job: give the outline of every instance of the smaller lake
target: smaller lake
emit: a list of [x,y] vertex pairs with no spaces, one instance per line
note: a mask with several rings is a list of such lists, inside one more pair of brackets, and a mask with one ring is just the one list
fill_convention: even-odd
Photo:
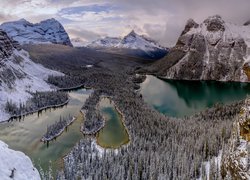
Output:
[[101,146],[105,148],[117,148],[129,142],[129,136],[127,131],[123,123],[122,116],[116,109],[114,103],[107,98],[102,98],[100,104],[101,112],[105,119],[106,120],[105,125],[97,134],[97,143]]
[[[80,131],[80,127],[82,122],[83,116],[80,112],[80,110],[85,101],[89,96],[92,91],[89,90],[80,89],[69,93],[70,99],[68,104],[62,107],[53,109],[53,108],[42,111],[39,115],[36,113],[27,116],[19,122],[19,121],[8,122],[0,124],[0,140],[1,140],[8,144],[11,149],[17,150],[23,152],[30,157],[34,164],[37,169],[40,165],[44,170],[48,170],[48,166],[51,164],[53,170],[61,168],[63,166],[62,162],[62,158],[69,152],[83,136]],[[73,124],[67,127],[67,131],[64,131],[61,136],[50,142],[48,148],[46,143],[41,142],[40,140],[46,131],[48,125],[54,124],[57,120],[58,122],[61,116],[67,118],[69,115],[77,117]]]
[[145,81],[141,85],[141,93],[144,99],[147,103],[151,105],[157,110],[165,115],[175,117],[179,117],[188,116],[203,110],[214,105],[214,104],[219,103],[228,104],[240,100],[244,99],[250,92],[250,83],[227,82],[205,81],[194,81],[172,80],[162,80],[153,76],[148,75]]

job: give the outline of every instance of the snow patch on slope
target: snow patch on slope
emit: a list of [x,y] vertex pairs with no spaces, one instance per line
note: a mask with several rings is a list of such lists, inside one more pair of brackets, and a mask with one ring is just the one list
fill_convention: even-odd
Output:
[[[23,76],[22,78],[16,77],[15,81],[10,83],[12,84],[11,87],[5,82],[2,82],[0,89],[0,121],[4,121],[9,119],[10,115],[5,112],[4,108],[7,101],[11,101],[17,104],[26,102],[31,96],[29,92],[44,91],[48,91],[55,90],[55,88],[48,84],[46,81],[49,75],[59,76],[63,76],[64,74],[56,71],[50,70],[39,64],[34,63],[33,61],[29,59],[29,55],[26,51],[22,50],[20,51],[14,50],[12,56],[4,60],[3,65],[4,66],[0,69],[0,73],[7,69],[11,70],[15,76],[17,72]],[[19,63],[15,62],[16,58],[20,58],[21,59]]]
[[[13,179],[20,180],[40,180],[40,176],[39,173],[32,163],[28,156],[21,152],[12,150],[8,148],[8,145],[1,141],[0,142],[0,179],[3,180],[9,180]],[[13,170],[13,178],[11,178],[12,172]]]

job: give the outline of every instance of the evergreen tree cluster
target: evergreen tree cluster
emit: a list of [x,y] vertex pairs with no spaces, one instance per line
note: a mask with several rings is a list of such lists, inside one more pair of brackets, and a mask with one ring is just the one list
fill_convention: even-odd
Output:
[[31,113],[41,110],[45,108],[52,107],[64,104],[65,103],[68,101],[68,94],[64,92],[51,91],[49,92],[37,92],[33,93],[31,92],[29,93],[33,96],[25,103],[19,103],[19,105],[18,105],[10,100],[7,101],[5,107],[5,111],[12,115],[10,116],[16,117],[25,115]]
[[84,79],[82,76],[67,76],[69,75],[61,76],[56,76],[50,75],[48,78],[47,82],[56,86],[63,90],[68,90],[73,89],[79,87],[83,85],[85,80]]
[[68,116],[70,117],[65,118],[60,117],[59,121],[56,121],[54,124],[50,125],[47,126],[47,130],[45,134],[43,136],[41,140],[45,142],[48,141],[50,141],[54,139],[61,134],[64,130],[68,126],[73,122],[75,118],[70,115]]

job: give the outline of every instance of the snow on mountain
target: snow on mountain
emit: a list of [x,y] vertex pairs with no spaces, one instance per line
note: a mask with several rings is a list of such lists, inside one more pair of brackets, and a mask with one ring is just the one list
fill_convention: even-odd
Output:
[[246,81],[250,80],[250,26],[241,26],[225,22],[220,16],[216,15],[208,18],[201,24],[197,24],[194,20],[190,19],[187,23],[184,30],[178,40],[174,48],[172,48],[167,56],[152,66],[153,71],[158,75],[167,78],[175,79],[198,80],[208,80],[231,81]]
[[48,43],[61,44],[65,45],[72,46],[71,42],[67,33],[62,25],[56,20],[52,18],[52,19],[45,20],[40,22],[40,23],[33,24],[24,19],[21,19],[17,21],[9,22],[4,23],[0,25],[0,29],[4,30],[8,35],[10,37],[17,41],[21,44],[37,44]]
[[55,89],[49,85],[46,81],[49,75],[55,75],[59,76],[64,74],[51,70],[50,70],[39,64],[34,63],[29,57],[29,55],[26,51],[19,49],[15,47],[12,41],[4,31],[0,31],[0,121],[8,120],[10,117],[10,115],[4,111],[5,105],[8,100],[14,103],[19,104],[20,102],[24,102],[28,100],[31,96],[29,92],[42,91],[49,91]]
[[152,51],[160,49],[162,50],[165,49],[154,41],[142,35],[139,35],[134,32],[136,31],[131,31],[128,35],[123,38],[121,42],[117,45],[117,47],[122,48],[139,49],[146,51]]
[[115,49],[120,49],[136,51],[141,51],[136,53],[144,54],[148,57],[152,58],[157,57],[157,54],[164,54],[164,56],[167,52],[167,49],[159,45],[159,44],[152,40],[142,35],[139,35],[133,31],[132,30],[129,34],[122,38],[111,37],[107,37],[100,39],[94,41],[87,45],[87,47],[97,49]]
[[39,173],[35,167],[34,167],[30,158],[23,153],[18,151],[14,151],[14,150],[8,148],[8,145],[1,141],[0,142],[0,179],[3,180],[10,180],[14,179],[19,180],[39,180],[41,179]]
[[87,45],[87,47],[95,48],[99,48],[103,47],[108,48],[112,48],[117,47],[117,46],[122,40],[121,38],[111,37],[104,37],[106,38],[98,39],[96,40]]

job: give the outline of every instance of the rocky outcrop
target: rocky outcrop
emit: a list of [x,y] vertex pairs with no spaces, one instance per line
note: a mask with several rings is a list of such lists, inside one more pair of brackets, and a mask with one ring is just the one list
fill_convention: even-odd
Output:
[[242,107],[240,115],[237,118],[233,124],[231,136],[227,145],[223,149],[222,155],[221,170],[221,174],[223,179],[240,179],[245,180],[250,179],[250,174],[249,153],[250,147],[249,138],[249,134],[250,114],[249,110],[250,104],[250,99],[248,98],[247,98],[243,107]]
[[239,26],[225,22],[220,16],[217,15],[207,18],[204,22],[199,25],[192,20],[188,20],[184,30],[178,40],[175,46],[170,51],[168,55],[154,64],[148,70],[155,74],[164,78],[192,80],[207,80],[230,81],[246,81],[250,80],[250,68],[249,64],[250,60],[250,56],[249,52],[250,46],[250,26]]
[[62,25],[56,20],[52,18],[52,19],[45,20],[35,24],[31,23],[24,19],[23,19],[16,21],[3,23],[0,27],[0,29],[4,30],[8,35],[10,37],[17,41],[21,44],[38,44],[47,43],[60,44],[70,46],[72,46],[71,42],[67,33]]
[[14,49],[12,42],[12,41],[7,35],[5,32],[0,30],[0,62],[1,60],[1,59],[9,57],[12,53],[13,51],[13,47]]

